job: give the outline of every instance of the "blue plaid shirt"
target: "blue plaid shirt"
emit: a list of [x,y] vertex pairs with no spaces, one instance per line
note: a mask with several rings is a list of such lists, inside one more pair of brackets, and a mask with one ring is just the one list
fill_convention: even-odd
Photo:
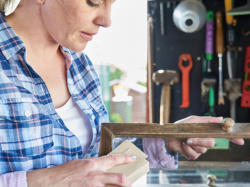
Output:
[[[88,157],[97,157],[99,149],[101,123],[108,122],[108,117],[107,112],[102,101],[100,83],[98,76],[92,64],[87,56],[81,52],[74,52],[63,47],[61,49],[68,67],[67,74],[67,80],[68,88],[73,98],[79,106],[87,115],[90,119],[93,133],[93,138],[89,149],[86,155],[83,154],[79,139],[70,131],[66,127],[54,108],[50,94],[46,85],[42,78],[33,70],[26,60],[26,49],[24,44],[0,14],[0,146],[0,174],[18,171],[29,171],[42,168],[49,168],[69,161],[75,159],[82,159]],[[139,147],[143,147],[141,139],[133,139],[135,144]],[[115,139],[115,145],[119,144],[122,139]]]

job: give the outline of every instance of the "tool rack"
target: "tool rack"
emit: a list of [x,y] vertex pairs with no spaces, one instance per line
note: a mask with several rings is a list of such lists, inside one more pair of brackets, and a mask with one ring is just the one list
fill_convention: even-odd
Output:
[[[180,108],[182,101],[182,82],[178,83],[171,86],[171,102],[170,123],[174,122],[192,115],[204,116],[208,109],[203,107],[201,100],[202,63],[202,59],[205,52],[205,39],[206,27],[203,27],[199,32],[189,34],[178,30],[173,21],[173,13],[174,9],[179,2],[175,0],[156,0],[154,1],[148,1],[148,45],[149,43],[148,70],[149,76],[155,71],[162,70],[174,70],[181,73],[178,64],[179,56],[184,53],[188,53],[192,55],[193,63],[193,67],[190,73],[190,106],[187,108]],[[209,152],[201,156],[197,161],[250,161],[250,154],[249,147],[250,141],[246,140],[244,147],[238,147],[231,143],[230,144],[230,150],[209,150]],[[242,47],[243,51],[238,53],[236,72],[236,78],[244,79],[244,70],[245,52],[246,46],[250,46],[250,36],[243,36],[242,32],[246,32],[250,30],[250,15],[244,15],[240,16],[234,16],[237,21],[236,33],[237,41],[237,45]],[[152,82],[149,77],[148,89],[149,96],[148,105],[148,122],[159,123],[159,113],[162,84],[158,85]],[[212,70],[217,77],[217,82],[214,88],[215,92],[215,109],[217,116],[230,117],[230,105],[229,100],[224,97],[225,101],[225,105],[218,105],[218,59],[216,55],[211,65]],[[250,123],[250,108],[243,108],[240,106],[241,98],[239,98],[236,103],[236,115],[237,123]],[[224,0],[203,0],[202,2],[208,10],[219,11],[224,11]],[[223,80],[228,78],[226,55],[223,55]],[[159,3],[163,3],[164,13],[164,35],[162,35],[162,25],[160,15],[162,8]],[[247,0],[243,0],[239,1],[235,1],[235,6],[240,6],[246,4]],[[224,16],[224,28],[226,28],[226,22]],[[184,160],[186,159],[180,156],[180,160]],[[244,153],[240,151],[244,149]]]

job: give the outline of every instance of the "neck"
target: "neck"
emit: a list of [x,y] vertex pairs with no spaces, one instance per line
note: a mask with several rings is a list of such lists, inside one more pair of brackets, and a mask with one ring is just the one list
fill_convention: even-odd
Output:
[[8,16],[5,17],[6,20],[23,42],[25,43],[27,52],[27,60],[31,65],[35,62],[30,59],[36,59],[36,63],[40,62],[47,64],[53,62],[59,52],[58,47],[59,49],[59,44],[51,37],[47,31],[46,27],[44,25],[41,12],[41,6],[34,0],[22,0],[14,12]]

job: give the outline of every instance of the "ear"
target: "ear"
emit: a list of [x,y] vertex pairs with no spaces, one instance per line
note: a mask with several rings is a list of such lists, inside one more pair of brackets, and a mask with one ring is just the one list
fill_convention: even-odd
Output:
[[37,3],[41,5],[44,5],[46,0],[36,0]]

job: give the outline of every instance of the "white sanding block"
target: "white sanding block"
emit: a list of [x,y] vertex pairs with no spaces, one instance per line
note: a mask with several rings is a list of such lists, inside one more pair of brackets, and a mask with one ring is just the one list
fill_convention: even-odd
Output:
[[[106,172],[115,173],[121,173],[127,176],[132,182],[133,183],[138,179],[144,175],[149,172],[149,163],[146,159],[148,156],[139,149],[132,143],[128,140],[126,140],[115,149],[107,155],[118,154],[129,154],[136,155],[136,159],[134,162],[127,164],[118,165],[112,168],[111,168]],[[106,187],[110,187],[114,185],[105,185]]]

